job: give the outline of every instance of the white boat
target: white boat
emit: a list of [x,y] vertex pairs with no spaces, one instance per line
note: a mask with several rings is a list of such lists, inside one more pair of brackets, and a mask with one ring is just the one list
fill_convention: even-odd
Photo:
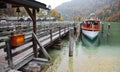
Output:
[[96,37],[98,36],[99,32],[100,31],[94,31],[82,30],[82,34],[83,32],[85,36],[86,35],[88,37],[92,40]]
[[84,46],[92,47],[100,45],[99,44],[99,37],[97,37],[93,40],[88,39],[88,36],[86,39],[86,36],[82,35],[82,42]]
[[90,39],[92,40],[96,37],[98,36],[100,29],[100,21],[97,19],[89,19],[85,20],[82,24],[81,29],[82,29],[82,33]]

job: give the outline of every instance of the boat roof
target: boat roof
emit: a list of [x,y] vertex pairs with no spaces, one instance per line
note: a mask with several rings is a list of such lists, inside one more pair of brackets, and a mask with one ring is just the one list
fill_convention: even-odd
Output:
[[101,21],[98,19],[87,19],[84,21]]
[[46,4],[39,2],[35,0],[0,0],[0,6],[1,4],[0,8],[6,8],[6,3],[12,4],[12,7],[26,7],[38,9],[39,8],[48,9],[46,6]]

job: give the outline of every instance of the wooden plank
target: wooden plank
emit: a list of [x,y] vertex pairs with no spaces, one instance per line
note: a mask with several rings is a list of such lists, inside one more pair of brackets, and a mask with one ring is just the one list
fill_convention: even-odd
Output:
[[22,52],[27,50],[33,47],[33,45],[31,45],[23,49],[16,52],[12,53],[12,57],[13,57],[21,53]]
[[45,64],[49,64],[51,62],[49,60],[41,58],[33,58],[31,62],[32,62],[36,63],[40,65],[43,64],[41,65]]
[[[15,66],[18,66],[17,68],[18,68],[25,64],[34,57],[33,53],[33,51],[31,47],[30,49],[29,49],[22,53],[14,57],[13,60],[15,62],[13,62]],[[43,37],[42,37],[38,40],[41,41],[41,43],[43,46],[44,47],[51,43],[49,36],[50,36],[50,35]],[[54,36],[52,37],[53,41],[54,41],[59,38],[59,34],[59,31],[58,31],[51,34],[55,35],[53,34],[55,34],[57,35]],[[65,34],[64,33],[64,29],[61,30],[61,35]],[[26,61],[24,62],[23,60],[26,59],[24,58],[28,59],[26,58],[28,57],[29,60],[24,60]],[[33,55],[33,57],[29,58],[29,56],[26,55],[30,55],[30,53],[32,57]],[[27,45],[31,45],[33,43],[27,43],[29,44],[25,44]],[[20,66],[19,65],[21,62],[22,64],[22,60],[23,62],[24,63]],[[66,27],[66,29],[66,34],[68,31]],[[45,38],[49,38],[45,40],[44,40]],[[20,47],[21,49],[22,47],[22,46]],[[57,34],[56,33],[58,33],[58,34]],[[25,46],[23,46],[23,47],[24,47]],[[18,65],[17,64],[18,62]],[[42,40],[43,40],[43,41],[42,41]]]
[[50,29],[50,37],[52,43],[52,29]]
[[14,66],[16,67],[13,68],[18,69],[20,68],[29,62],[34,58],[34,55],[32,53],[26,56],[20,60],[20,58],[18,61],[14,62]]
[[43,46],[39,41],[39,40],[35,34],[33,32],[33,37],[36,41],[41,50],[48,60],[50,60],[50,56],[49,55]]

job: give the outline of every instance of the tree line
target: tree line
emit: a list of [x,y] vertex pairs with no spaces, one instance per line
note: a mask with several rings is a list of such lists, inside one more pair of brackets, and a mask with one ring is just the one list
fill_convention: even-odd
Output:
[[[20,9],[19,15],[17,11],[16,13],[17,8],[12,8],[6,9],[8,8],[4,9],[0,9],[0,17],[6,16],[10,16],[8,17],[12,16],[15,17],[13,16],[18,16],[23,17],[24,16],[28,16],[27,12],[26,11],[23,7],[18,8]],[[47,17],[45,18],[50,17],[54,17],[57,19],[55,20],[64,21],[64,17],[62,16],[61,15],[57,10],[53,9],[49,10],[45,10],[40,8],[39,11],[40,12],[37,12],[36,16],[39,17]]]

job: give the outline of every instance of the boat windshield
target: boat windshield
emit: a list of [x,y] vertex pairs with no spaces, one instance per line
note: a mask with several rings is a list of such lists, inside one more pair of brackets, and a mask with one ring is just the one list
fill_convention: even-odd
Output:
[[88,21],[88,25],[98,25],[98,22],[96,21]]

